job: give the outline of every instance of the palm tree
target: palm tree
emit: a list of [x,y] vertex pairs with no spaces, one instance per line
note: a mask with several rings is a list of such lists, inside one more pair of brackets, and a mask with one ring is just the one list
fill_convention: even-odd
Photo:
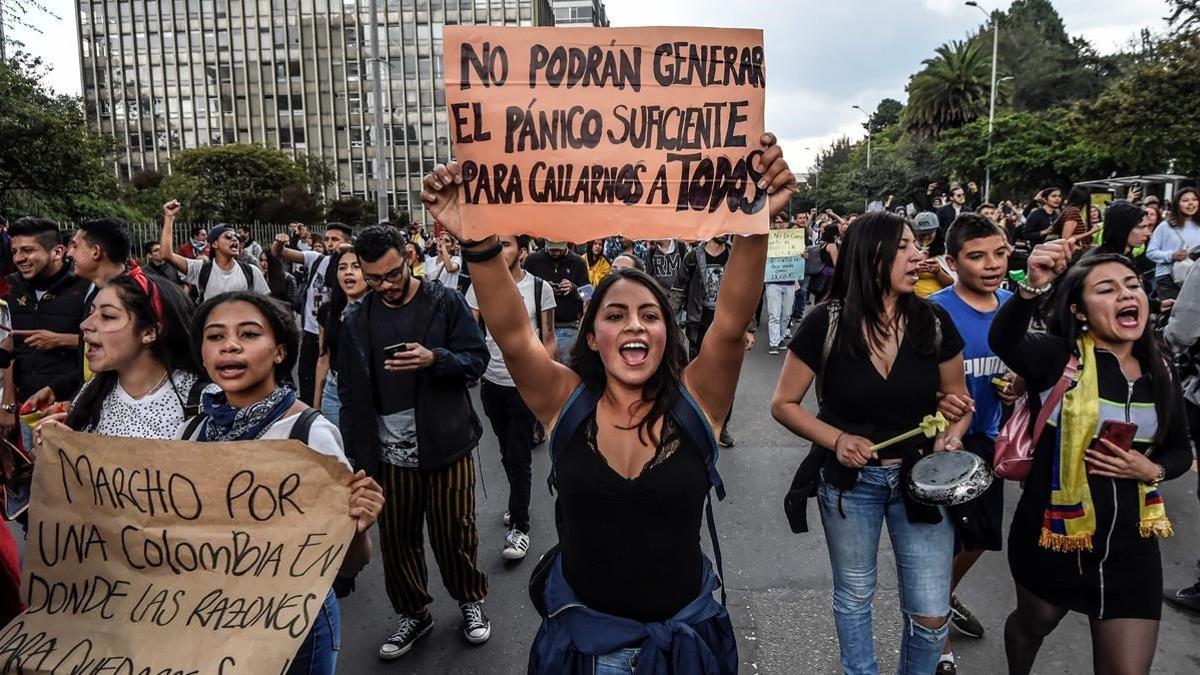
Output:
[[943,130],[960,127],[987,114],[989,100],[991,69],[990,56],[977,40],[951,42],[936,48],[937,57],[923,60],[924,69],[912,77],[907,87],[908,101],[904,111],[904,121],[909,131],[920,136],[935,136]]

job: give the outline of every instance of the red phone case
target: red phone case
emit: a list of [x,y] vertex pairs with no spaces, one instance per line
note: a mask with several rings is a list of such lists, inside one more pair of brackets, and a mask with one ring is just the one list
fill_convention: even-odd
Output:
[[[1104,439],[1127,451],[1132,448],[1138,426],[1133,423],[1107,420],[1102,424],[1099,434],[1099,439]],[[1108,448],[1098,441],[1095,445],[1097,450],[1108,452]]]

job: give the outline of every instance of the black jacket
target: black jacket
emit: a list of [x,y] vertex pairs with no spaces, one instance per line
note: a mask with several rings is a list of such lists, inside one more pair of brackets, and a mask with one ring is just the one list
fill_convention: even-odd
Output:
[[[419,468],[428,470],[445,466],[468,454],[475,448],[482,433],[482,425],[471,404],[466,382],[480,378],[489,360],[489,353],[482,334],[462,295],[435,282],[422,282],[417,292],[430,295],[429,314],[407,319],[426,328],[420,343],[435,354],[434,365],[416,373],[415,411]],[[343,319],[337,356],[338,392],[342,407],[340,429],[352,464],[370,475],[378,475],[381,459],[374,383],[371,371],[371,350],[386,346],[370,344],[371,315],[381,301],[375,293],[368,293],[361,302],[351,308]]]
[[[75,276],[67,267],[50,283],[39,301],[34,288],[17,273],[7,276],[11,289],[8,298],[14,330],[44,330],[65,334],[78,334],[85,314],[84,302],[90,283]],[[13,375],[16,388],[16,401],[20,403],[44,387],[49,386],[54,392],[56,400],[71,400],[83,382],[82,352],[76,347],[41,350],[28,347],[22,338],[14,337],[14,354]]]
[[571,251],[558,258],[551,257],[547,251],[541,250],[528,256],[525,262],[525,271],[552,284],[555,288],[555,297],[556,301],[555,320],[556,325],[571,324],[578,324],[583,314],[583,300],[578,293],[559,294],[557,287],[562,280],[569,280],[576,288],[588,285],[589,281],[586,265],[580,256]]

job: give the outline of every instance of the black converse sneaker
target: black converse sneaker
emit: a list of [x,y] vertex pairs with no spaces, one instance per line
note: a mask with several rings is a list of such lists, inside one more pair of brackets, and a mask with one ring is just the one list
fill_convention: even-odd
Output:
[[521,531],[514,527],[507,532],[505,544],[502,553],[503,558],[507,560],[520,560],[525,557],[530,543],[530,539],[527,533]]
[[952,594],[950,603],[952,624],[957,631],[965,636],[973,638],[978,638],[982,637],[985,631],[983,625],[975,615],[964,605],[959,600],[956,595]]
[[382,660],[392,660],[401,657],[410,650],[416,641],[428,634],[433,626],[433,619],[431,614],[426,611],[424,617],[407,614],[401,614],[396,630],[390,638],[381,645],[378,655]]
[[479,645],[489,641],[491,634],[491,626],[490,621],[483,612],[482,601],[462,603],[459,607],[463,615],[463,633],[468,642],[473,645]]

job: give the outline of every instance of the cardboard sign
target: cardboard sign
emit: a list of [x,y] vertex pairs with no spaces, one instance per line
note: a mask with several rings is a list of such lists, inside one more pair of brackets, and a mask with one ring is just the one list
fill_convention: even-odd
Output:
[[803,255],[806,248],[805,233],[804,229],[783,229],[770,231],[768,242],[768,257],[765,270],[765,282],[795,281],[803,278],[805,273],[805,259]]
[[527,234],[578,243],[619,233],[634,239],[679,238],[696,241],[727,233],[764,233],[768,230],[767,190],[758,188],[766,76],[761,30],[698,28],[512,28],[481,26],[447,26],[445,30],[445,86],[455,155],[462,169],[461,214],[465,237],[475,240],[489,234]]
[[284,673],[318,615],[356,527],[348,514],[350,474],[336,459],[319,454],[292,440],[205,444],[94,436],[54,428],[46,430],[36,463],[21,592],[27,609],[0,632],[0,673],[158,673],[210,675],[276,675]]

